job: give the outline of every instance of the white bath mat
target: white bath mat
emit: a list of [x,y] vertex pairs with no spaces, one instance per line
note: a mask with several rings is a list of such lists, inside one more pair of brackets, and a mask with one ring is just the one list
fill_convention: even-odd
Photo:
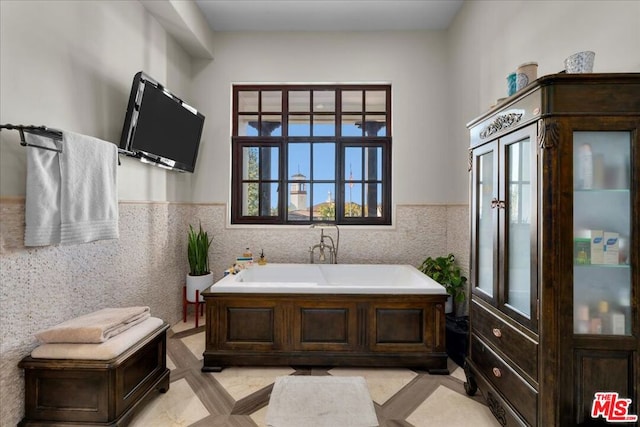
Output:
[[266,423],[268,427],[337,427],[375,427],[379,425],[371,398],[364,377],[301,376],[286,376],[277,378],[271,394],[266,417]]

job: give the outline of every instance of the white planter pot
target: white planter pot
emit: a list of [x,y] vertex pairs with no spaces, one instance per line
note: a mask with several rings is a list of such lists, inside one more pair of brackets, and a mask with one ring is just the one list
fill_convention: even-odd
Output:
[[453,312],[453,299],[451,295],[449,295],[446,301],[445,306],[445,313],[448,314]]
[[206,275],[199,276],[195,276],[187,275],[186,282],[186,298],[188,302],[196,302],[196,289],[200,292],[200,302],[205,301],[201,294],[205,290],[210,287],[213,283],[213,275],[211,272]]

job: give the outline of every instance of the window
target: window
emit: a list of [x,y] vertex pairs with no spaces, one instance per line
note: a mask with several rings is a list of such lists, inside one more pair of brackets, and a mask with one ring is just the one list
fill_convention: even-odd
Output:
[[316,222],[328,222],[342,225],[391,224],[391,87],[387,85],[238,85],[233,88],[232,182],[231,221],[237,224],[308,224]]

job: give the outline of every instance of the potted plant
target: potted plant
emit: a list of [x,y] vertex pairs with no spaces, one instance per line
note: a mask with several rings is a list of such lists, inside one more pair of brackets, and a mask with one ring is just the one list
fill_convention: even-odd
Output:
[[[190,302],[196,302],[196,291],[201,292],[213,284],[213,275],[209,268],[209,258],[208,254],[212,239],[209,239],[207,232],[203,230],[200,223],[199,230],[196,232],[193,227],[189,224],[188,241],[188,251],[189,271],[186,282],[186,299]],[[198,302],[204,301],[201,295]]]
[[465,293],[467,278],[463,276],[460,268],[455,262],[454,254],[450,254],[445,257],[439,257],[435,258],[427,257],[418,268],[422,272],[430,277],[442,285],[450,296],[445,307],[445,312],[450,314],[453,310],[453,302],[463,302],[466,297]]

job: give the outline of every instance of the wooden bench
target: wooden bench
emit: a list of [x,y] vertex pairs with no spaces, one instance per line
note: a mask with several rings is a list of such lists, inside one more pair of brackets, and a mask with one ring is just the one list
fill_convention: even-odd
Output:
[[[85,349],[88,344],[63,344],[70,347],[63,350],[71,355],[66,358],[58,358],[61,346],[54,347],[53,358],[46,358],[48,344],[41,346],[44,351],[35,351],[17,365],[25,371],[25,416],[18,426],[117,426],[126,425],[156,389],[163,393],[169,390],[169,371],[166,366],[166,331],[169,325],[157,318],[150,318],[108,341],[115,340],[122,335],[129,333],[129,338],[145,334],[117,356],[107,360],[79,359],[72,356],[76,348]],[[154,319],[155,324],[144,323]]]

